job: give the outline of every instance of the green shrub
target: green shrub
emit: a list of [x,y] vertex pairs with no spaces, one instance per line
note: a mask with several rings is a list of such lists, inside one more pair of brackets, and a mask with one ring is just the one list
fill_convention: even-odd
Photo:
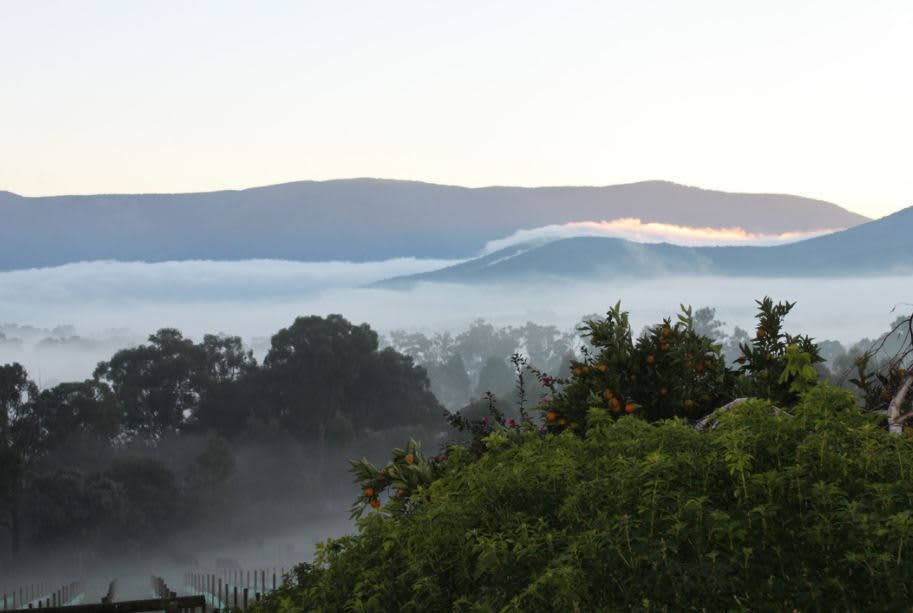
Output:
[[717,416],[717,426],[701,433],[679,418],[650,423],[633,415],[617,419],[605,408],[588,409],[586,434],[495,428],[488,437],[486,454],[453,447],[441,465],[441,476],[411,495],[423,500],[404,511],[385,508],[360,520],[358,534],[322,543],[313,564],[297,566],[289,584],[260,603],[260,611],[504,611],[705,610],[899,610],[913,602],[913,479],[913,438],[890,436],[874,417],[860,413],[851,394],[821,385],[806,390],[788,413],[756,399]]
[[580,330],[594,348],[586,350],[583,360],[572,363],[572,375],[569,381],[558,381],[540,374],[540,378],[553,393],[541,407],[549,430],[572,429],[585,431],[588,408],[603,407],[616,417],[632,413],[651,421],[673,417],[700,418],[737,397],[746,396],[768,398],[785,405],[795,403],[800,392],[813,385],[818,376],[813,365],[821,361],[817,347],[809,337],[792,335],[783,331],[783,321],[795,304],[787,302],[775,303],[766,297],[758,303],[755,339],[741,345],[738,371],[729,367],[721,353],[721,346],[712,338],[696,331],[691,308],[682,306],[676,321],[668,319],[648,328],[637,339],[633,337],[627,313],[616,303],[603,320],[588,320]]

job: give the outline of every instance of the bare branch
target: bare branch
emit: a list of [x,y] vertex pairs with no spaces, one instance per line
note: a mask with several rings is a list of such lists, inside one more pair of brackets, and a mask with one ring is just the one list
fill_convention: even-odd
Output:
[[694,428],[700,431],[703,431],[715,428],[719,415],[730,410],[735,407],[748,401],[748,398],[743,397],[736,399],[717,409],[699,420],[694,424]]
[[909,414],[901,416],[900,411],[906,399],[908,393],[913,383],[913,372],[907,374],[906,378],[895,395],[892,399],[888,408],[888,415],[889,431],[894,434],[901,434],[904,421],[908,418]]

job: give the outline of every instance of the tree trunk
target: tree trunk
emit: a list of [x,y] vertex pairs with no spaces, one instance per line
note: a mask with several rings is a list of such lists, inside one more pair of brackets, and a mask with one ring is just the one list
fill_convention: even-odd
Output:
[[913,383],[913,373],[909,373],[905,380],[891,401],[888,408],[888,415],[889,431],[893,434],[898,434],[902,433],[904,423],[913,415],[913,411],[903,415],[899,414]]

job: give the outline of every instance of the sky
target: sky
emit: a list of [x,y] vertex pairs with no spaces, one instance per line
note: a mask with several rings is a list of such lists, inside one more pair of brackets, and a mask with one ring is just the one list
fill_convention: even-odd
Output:
[[913,204],[909,167],[913,128],[913,79],[908,78],[913,50],[913,3],[908,0],[822,1],[661,0],[578,2],[499,1],[421,2],[194,1],[0,0],[0,189],[27,195],[127,192],[177,192],[249,187],[280,182],[369,176],[465,185],[605,185],[657,178],[728,191],[789,193],[825,199],[874,218]]

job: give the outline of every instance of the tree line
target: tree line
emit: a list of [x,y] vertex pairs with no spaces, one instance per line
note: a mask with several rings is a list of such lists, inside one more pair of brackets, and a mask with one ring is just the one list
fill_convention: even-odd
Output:
[[[198,343],[174,329],[160,329],[141,345],[117,351],[111,358],[98,364],[91,379],[40,389],[19,363],[0,365],[0,526],[5,528],[11,556],[18,556],[24,545],[58,545],[70,542],[142,542],[175,528],[174,517],[194,517],[204,509],[235,504],[223,487],[239,470],[238,448],[254,445],[270,457],[244,462],[261,466],[260,481],[282,481],[284,471],[300,477],[295,487],[312,491],[320,479],[328,451],[397,427],[444,429],[443,409],[431,392],[426,370],[395,349],[380,347],[378,334],[366,324],[354,325],[340,315],[300,317],[273,336],[266,356],[260,363],[236,336],[207,335]],[[292,452],[306,455],[313,469],[305,476],[296,467],[279,468]],[[249,487],[267,487],[248,474]],[[275,491],[290,485],[274,484]]]

